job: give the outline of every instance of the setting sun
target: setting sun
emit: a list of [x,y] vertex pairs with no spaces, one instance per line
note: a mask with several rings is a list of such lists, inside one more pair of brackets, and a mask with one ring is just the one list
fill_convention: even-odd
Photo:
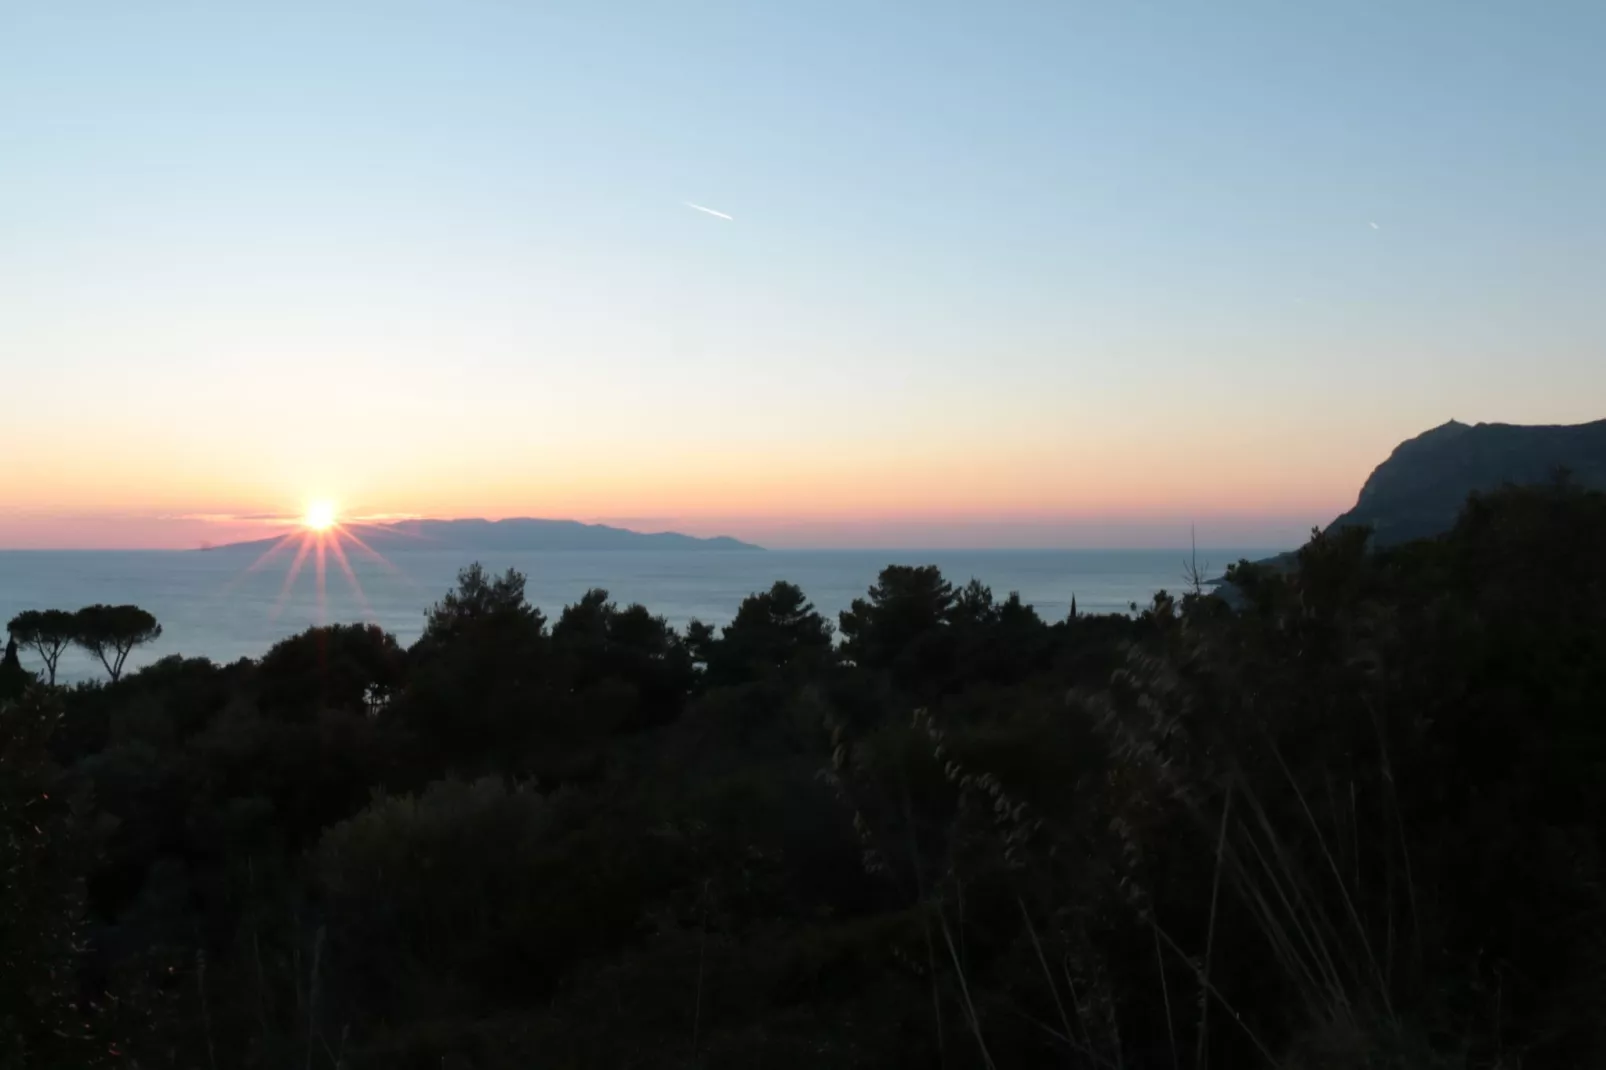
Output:
[[303,526],[314,531],[326,531],[336,524],[336,511],[333,503],[325,501],[317,501],[309,504],[302,520]]

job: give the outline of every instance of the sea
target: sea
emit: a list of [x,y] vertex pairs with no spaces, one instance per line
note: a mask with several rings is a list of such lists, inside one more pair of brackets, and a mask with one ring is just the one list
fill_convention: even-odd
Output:
[[[513,568],[525,575],[527,598],[552,619],[591,588],[604,588],[620,606],[638,601],[680,629],[694,618],[717,625],[729,622],[742,599],[782,579],[796,583],[829,620],[863,594],[888,564],[935,565],[956,585],[978,578],[1000,598],[1016,591],[1048,621],[1066,618],[1073,596],[1081,613],[1127,612],[1133,603],[1146,605],[1157,590],[1181,591],[1193,559],[1188,549],[929,551],[851,550],[692,551],[634,550],[473,553],[428,549],[389,552],[383,560],[348,553],[349,572],[331,555],[321,569],[310,559],[293,575],[288,555],[262,565],[257,552],[225,548],[209,551],[0,551],[0,625],[22,609],[75,609],[91,603],[136,604],[153,613],[164,627],[160,638],[129,657],[129,670],[172,654],[222,662],[259,657],[277,641],[318,624],[372,622],[391,632],[406,646],[422,633],[426,610],[452,588],[458,571],[476,557],[492,572]],[[1227,563],[1270,556],[1265,548],[1198,551],[1197,564],[1206,575],[1219,574]],[[104,675],[98,663],[73,649],[62,657],[57,679],[69,682]],[[23,651],[24,665],[37,670],[39,659]]]

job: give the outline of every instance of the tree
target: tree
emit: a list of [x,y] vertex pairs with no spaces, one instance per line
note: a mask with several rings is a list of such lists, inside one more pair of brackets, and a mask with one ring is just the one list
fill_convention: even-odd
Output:
[[840,613],[840,629],[844,639],[844,654],[859,666],[875,669],[890,669],[901,662],[906,675],[918,672],[920,666],[935,659],[930,640],[950,623],[957,595],[951,583],[944,579],[936,566],[888,566],[869,590],[869,599],[855,599],[849,609]]
[[323,708],[355,714],[377,713],[399,689],[404,679],[405,655],[393,636],[374,624],[337,625],[310,628],[296,636],[280,641],[263,657],[258,672],[262,708],[276,715],[309,721]]
[[719,641],[718,636],[713,626],[695,618],[687,624],[684,642],[694,664],[706,670],[709,662]]
[[10,638],[6,646],[4,656],[0,660],[0,702],[20,697],[27,688],[34,680],[33,674],[22,668],[17,653],[17,644],[15,638]]
[[162,628],[153,615],[137,606],[131,605],[114,606],[98,604],[78,610],[72,640],[95,656],[107,670],[113,683],[118,681],[129,653],[136,647],[153,641],[161,636]]
[[601,676],[603,669],[603,656],[607,649],[611,622],[618,612],[617,606],[609,600],[609,593],[603,589],[588,589],[577,603],[564,606],[553,628],[553,644],[570,662],[571,675],[582,685],[591,681],[587,678],[593,669]]
[[581,694],[605,684],[625,685],[636,692],[635,710],[626,722],[617,727],[632,728],[664,723],[676,717],[695,682],[692,652],[665,619],[636,604],[620,609],[603,589],[589,589],[578,602],[565,607],[552,631],[552,644],[569,694]]
[[521,765],[536,711],[544,704],[547,688],[548,643],[545,617],[525,599],[525,576],[512,569],[495,578],[477,562],[459,571],[457,586],[427,612],[424,634],[406,653],[407,687],[389,707],[389,714],[416,732],[433,757],[464,772],[517,771]]
[[990,588],[974,578],[956,593],[949,620],[957,626],[975,628],[986,628],[998,622],[1000,610]]
[[426,612],[426,627],[420,643],[426,647],[446,645],[455,639],[470,634],[480,641],[492,633],[498,632],[524,638],[538,638],[544,629],[545,621],[540,611],[525,601],[526,577],[511,568],[499,577],[493,577],[477,562],[459,571],[457,586]]
[[74,614],[61,610],[27,610],[15,616],[7,625],[11,637],[20,644],[37,652],[45,664],[48,683],[53,686],[56,682],[57,666],[61,654],[77,637],[77,624]]
[[[758,679],[791,664],[821,665],[833,649],[833,629],[796,585],[783,581],[775,583],[769,591],[751,595],[742,602],[732,622],[723,629],[722,638],[716,643],[704,644],[711,685],[738,683]],[[689,629],[688,642],[693,638]]]
[[951,642],[945,645],[951,661],[927,670],[950,680],[1006,682],[1020,680],[1045,663],[1049,648],[1049,630],[1032,607],[1022,602],[1018,592],[1012,592],[1001,602],[995,600],[989,588],[974,579],[959,591],[950,616]]

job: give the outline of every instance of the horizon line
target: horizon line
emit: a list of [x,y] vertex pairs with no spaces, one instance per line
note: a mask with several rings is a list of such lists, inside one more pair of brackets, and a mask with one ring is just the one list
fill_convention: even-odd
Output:
[[[1201,552],[1240,551],[1281,553],[1286,551],[1271,545],[1227,544],[1193,547],[1183,544],[1172,546],[1090,545],[1082,546],[1046,545],[1014,546],[986,545],[941,546],[805,545],[772,547],[747,542],[747,548],[739,550],[681,550],[610,548],[516,549],[480,548],[483,552],[525,554],[586,553],[609,554],[651,552],[675,554],[722,552],[735,553],[919,553],[942,554],[965,553],[1104,553],[1114,552],[1188,554],[1195,549]],[[0,546],[0,553],[74,553],[183,554],[234,549],[272,540],[273,536],[209,545],[157,547],[94,547]],[[437,552],[450,551],[452,547],[420,546],[417,551]],[[701,541],[723,538],[746,542],[729,536],[686,536]],[[388,547],[387,553],[412,553],[414,548]],[[643,534],[681,534],[673,532]],[[469,554],[482,551],[465,550]]]

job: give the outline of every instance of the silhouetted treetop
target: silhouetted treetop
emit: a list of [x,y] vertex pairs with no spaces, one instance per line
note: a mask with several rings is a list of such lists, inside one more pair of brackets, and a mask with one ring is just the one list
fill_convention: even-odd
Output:
[[720,640],[708,646],[709,684],[731,684],[758,679],[794,663],[819,666],[833,651],[833,629],[797,585],[778,580],[768,591],[751,595],[742,601],[731,623],[723,628]]
[[511,568],[498,577],[492,577],[477,561],[459,572],[456,587],[426,612],[426,626],[421,642],[431,646],[449,643],[469,633],[480,635],[500,631],[538,636],[545,628],[545,619],[538,609],[527,602],[525,595],[526,577]]
[[937,566],[894,566],[884,568],[865,599],[856,599],[839,615],[844,654],[859,665],[874,668],[886,668],[916,641],[949,624],[956,597],[952,584],[943,578]]
[[78,623],[73,613],[61,610],[27,610],[14,616],[8,624],[8,630],[13,640],[38,654],[45,664],[47,684],[55,685],[59,659],[68,646],[74,642],[78,634]]
[[620,610],[602,589],[588,590],[579,601],[565,607],[552,631],[552,648],[565,692],[575,696],[610,682],[629,689],[629,696],[616,693],[610,698],[619,727],[641,727],[676,717],[695,684],[692,651],[664,618],[635,603]]
[[383,708],[405,679],[405,654],[393,637],[375,624],[336,625],[312,628],[277,644],[264,656],[259,666],[260,696],[264,710],[290,715],[312,713],[325,709],[367,714]]
[[80,609],[75,616],[74,641],[98,659],[106,669],[113,683],[121,677],[128,654],[136,647],[153,641],[161,636],[162,628],[153,615],[135,605],[97,605]]

